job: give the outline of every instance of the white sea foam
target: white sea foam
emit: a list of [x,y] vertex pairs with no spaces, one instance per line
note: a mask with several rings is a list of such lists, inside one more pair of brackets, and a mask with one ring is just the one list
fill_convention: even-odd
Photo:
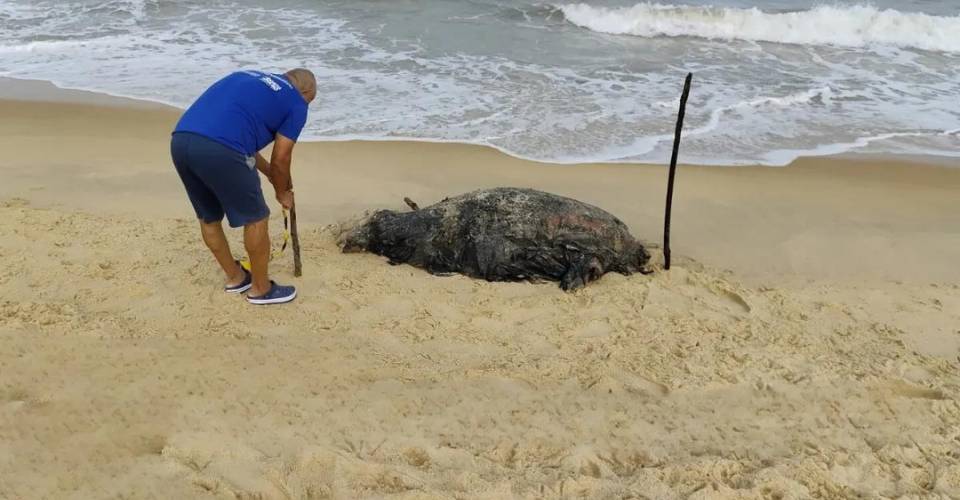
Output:
[[719,107],[711,111],[710,118],[707,123],[688,132],[688,135],[698,135],[713,131],[719,126],[722,116],[728,112],[753,108],[759,108],[767,105],[778,106],[780,107],[811,103],[814,99],[819,97],[824,100],[829,100],[833,90],[829,87],[822,87],[792,94],[780,97],[764,97],[736,103],[731,105]]
[[129,37],[112,37],[108,38],[101,38],[90,40],[58,40],[36,41],[24,43],[5,45],[0,45],[0,54],[46,53],[68,53],[72,51],[80,51],[112,45],[129,44]]
[[[717,130],[720,125],[723,115],[735,111],[741,112],[755,108],[760,108],[767,106],[785,107],[789,106],[810,104],[816,99],[826,103],[833,95],[833,91],[830,87],[826,86],[777,97],[764,97],[719,107],[712,109],[706,122],[683,133],[686,137],[703,135]],[[663,134],[654,136],[641,138],[628,148],[623,149],[620,156],[613,159],[623,159],[640,156],[651,152],[662,143],[673,139],[673,134]],[[658,107],[676,109],[679,104],[679,97],[673,101],[663,101],[653,104]]]
[[[503,16],[495,9],[476,22],[478,4],[463,0],[465,22],[443,10],[443,22],[475,30],[470,37],[457,30],[422,33],[387,15],[369,21],[350,10],[315,1],[307,8],[266,8],[256,0],[237,0],[228,5],[192,0],[109,0],[94,7],[86,0],[0,0],[0,75],[49,80],[62,86],[157,101],[184,107],[213,80],[238,68],[283,69],[301,65],[315,70],[321,89],[301,138],[321,140],[342,139],[415,140],[485,144],[518,157],[559,163],[637,161],[661,163],[669,159],[680,83],[686,70],[695,72],[680,161],[707,164],[783,164],[798,155],[848,151],[883,153],[960,151],[958,132],[936,135],[934,131],[955,129],[960,121],[960,75],[956,71],[960,53],[907,50],[888,45],[856,50],[826,46],[790,47],[767,44],[726,44],[699,38],[615,40],[628,43],[583,45],[584,33],[556,23],[560,11],[545,6]],[[552,50],[527,53],[511,36],[527,37],[527,27],[540,21]],[[471,46],[481,29],[498,41]],[[631,50],[648,44],[670,50]]]
[[881,9],[869,5],[849,6],[821,5],[809,10],[779,13],[769,13],[754,7],[749,9],[666,5],[655,3],[642,3],[629,7],[612,9],[579,3],[558,5],[568,21],[578,26],[602,33],[647,37],[668,36],[685,36],[715,39],[761,41],[792,44],[861,47],[869,45],[887,45],[950,52],[960,52],[960,16],[948,17]]
[[[858,151],[874,143],[879,142],[907,138],[928,138],[954,136],[960,133],[960,129],[952,130],[925,132],[903,132],[887,133],[857,138],[852,141],[819,145],[815,148],[805,149],[782,149],[769,152],[764,155],[763,163],[772,166],[783,166],[788,164],[799,157],[829,156]],[[940,150],[932,151],[928,149],[920,151],[920,153],[946,157],[960,157],[960,151],[952,150]]]

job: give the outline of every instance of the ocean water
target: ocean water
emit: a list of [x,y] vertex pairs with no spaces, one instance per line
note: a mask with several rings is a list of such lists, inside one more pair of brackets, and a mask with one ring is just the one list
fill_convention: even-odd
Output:
[[491,145],[515,156],[562,163],[584,161],[638,161],[663,163],[668,159],[680,89],[686,71],[695,72],[680,160],[691,163],[784,165],[798,156],[852,152],[960,156],[960,2],[953,0],[877,0],[870,2],[791,0],[701,0],[642,2],[615,0],[537,2],[518,0],[348,0],[0,0],[0,75],[50,80],[62,86],[154,100],[184,107],[216,78],[241,67],[279,71],[301,65],[316,72],[320,89],[303,136],[318,140],[361,138],[459,141]]

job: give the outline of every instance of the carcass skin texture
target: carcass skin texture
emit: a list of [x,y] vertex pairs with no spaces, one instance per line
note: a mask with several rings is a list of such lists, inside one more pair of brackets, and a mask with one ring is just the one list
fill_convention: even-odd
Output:
[[628,274],[643,271],[650,257],[647,251],[631,234],[623,222],[599,208],[568,198],[530,189],[496,188],[472,192],[409,212],[377,211],[342,236],[340,243],[344,252],[366,251],[387,257],[394,264],[406,263],[436,274],[458,273],[491,281],[559,281],[564,291],[577,289],[609,272]]

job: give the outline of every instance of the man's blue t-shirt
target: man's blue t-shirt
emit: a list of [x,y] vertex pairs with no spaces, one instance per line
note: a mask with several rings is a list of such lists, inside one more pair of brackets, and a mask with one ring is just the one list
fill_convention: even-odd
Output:
[[276,132],[294,141],[298,139],[306,120],[308,105],[296,88],[282,75],[253,71],[241,71],[230,74],[212,85],[186,110],[173,132],[191,132],[207,137],[246,155],[251,156],[274,140]]

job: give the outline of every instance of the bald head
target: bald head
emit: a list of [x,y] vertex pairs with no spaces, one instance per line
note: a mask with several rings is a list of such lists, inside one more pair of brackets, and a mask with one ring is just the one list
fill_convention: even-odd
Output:
[[306,69],[300,68],[296,68],[285,73],[285,76],[290,82],[301,94],[307,103],[312,102],[316,95],[316,79],[313,73]]

